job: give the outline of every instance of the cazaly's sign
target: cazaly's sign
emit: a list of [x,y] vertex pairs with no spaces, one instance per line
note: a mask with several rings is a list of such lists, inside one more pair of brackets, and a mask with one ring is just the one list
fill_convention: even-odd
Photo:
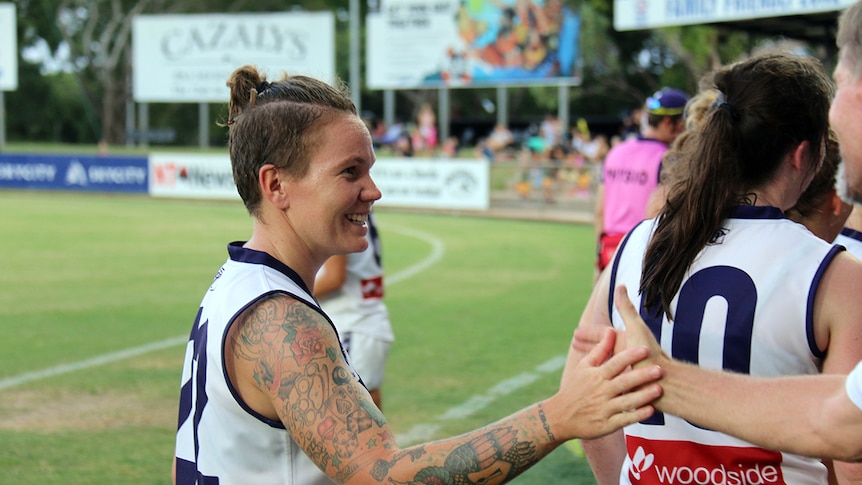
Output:
[[233,70],[247,64],[254,65],[266,72],[269,80],[276,80],[284,73],[309,75],[331,83],[335,77],[334,15],[330,12],[293,12],[289,13],[243,14],[141,15],[133,20],[132,40],[133,44],[133,95],[136,102],[226,102],[230,93],[225,83]]
[[0,3],[0,91],[11,91],[17,89],[18,81],[18,67],[17,63],[18,59],[16,30],[16,12],[15,5],[11,3]]

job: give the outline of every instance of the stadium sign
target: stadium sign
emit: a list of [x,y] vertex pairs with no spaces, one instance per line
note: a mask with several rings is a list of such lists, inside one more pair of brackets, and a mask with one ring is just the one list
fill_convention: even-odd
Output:
[[427,158],[390,158],[377,160],[371,171],[371,175],[382,194],[382,198],[374,204],[382,207],[397,207],[478,210],[487,210],[490,206],[490,168],[488,160],[443,160]]
[[614,28],[619,31],[635,30],[683,25],[706,24],[713,23],[829,12],[842,10],[856,0],[614,0]]
[[17,63],[18,59],[17,45],[16,10],[15,5],[11,3],[0,3],[0,91],[13,91],[17,89],[18,85],[18,67]]
[[133,57],[133,96],[136,102],[226,102],[230,93],[225,83],[232,71],[246,64],[254,65],[268,74],[269,79],[277,79],[282,73],[310,75],[330,82],[335,79],[334,18],[332,12],[293,12],[289,13],[243,14],[147,15],[135,16],[132,27]]
[[507,3],[491,0],[381,0],[379,9],[366,17],[366,55],[367,63],[366,84],[373,89],[405,89],[448,86],[459,87],[534,85],[579,85],[581,80],[579,42],[581,17],[569,5],[555,0],[525,0]]
[[230,161],[228,155],[207,155],[152,153],[149,158],[149,192],[151,196],[162,197],[215,199],[240,199],[234,183]]
[[0,154],[0,188],[53,190],[99,192],[115,192],[146,193],[148,189],[148,161],[146,157],[34,154]]

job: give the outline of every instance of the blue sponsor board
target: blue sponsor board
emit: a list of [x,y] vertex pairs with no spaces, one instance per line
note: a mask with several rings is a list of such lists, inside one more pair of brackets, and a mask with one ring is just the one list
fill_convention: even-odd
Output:
[[129,192],[148,193],[148,157],[133,157],[82,155],[5,154],[0,154],[0,188],[85,191],[98,192]]

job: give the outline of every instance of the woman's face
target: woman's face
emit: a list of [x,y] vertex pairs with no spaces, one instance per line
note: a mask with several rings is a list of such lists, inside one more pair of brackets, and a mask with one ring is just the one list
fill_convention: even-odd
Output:
[[296,233],[313,256],[325,259],[332,255],[363,251],[367,246],[367,218],[371,211],[373,203],[382,196],[371,178],[370,171],[375,159],[371,138],[366,126],[359,117],[352,115],[337,115],[314,136],[319,137],[319,146],[310,153],[309,168],[303,179],[291,181],[289,189],[289,206],[286,217]]

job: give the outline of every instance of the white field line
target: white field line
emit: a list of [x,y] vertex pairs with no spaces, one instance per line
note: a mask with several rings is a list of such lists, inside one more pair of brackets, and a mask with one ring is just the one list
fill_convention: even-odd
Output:
[[188,336],[182,336],[147,344],[71,363],[60,365],[37,371],[28,372],[0,380],[0,391],[28,382],[64,374],[83,369],[102,365],[140,355],[185,343],[189,340]]
[[[483,394],[473,396],[463,403],[453,407],[441,414],[434,420],[438,423],[442,421],[466,418],[493,403],[496,399],[513,393],[519,389],[534,382],[543,374],[557,371],[565,365],[566,355],[558,355],[541,364],[534,368],[533,372],[526,372],[500,382],[489,389]],[[430,424],[422,423],[414,426],[404,433],[400,433],[395,437],[400,446],[406,446],[431,440],[441,427],[441,424]]]
[[[80,361],[56,366],[36,371],[28,372],[0,380],[0,391],[29,382],[60,375],[83,369],[106,364],[174,346],[187,343],[189,336],[180,336],[94,357]],[[390,230],[426,241],[433,247],[429,255],[417,263],[391,276],[387,276],[385,280],[387,284],[393,284],[412,277],[436,263],[442,258],[445,252],[445,247],[442,241],[429,234],[411,229],[395,227],[386,227]]]

